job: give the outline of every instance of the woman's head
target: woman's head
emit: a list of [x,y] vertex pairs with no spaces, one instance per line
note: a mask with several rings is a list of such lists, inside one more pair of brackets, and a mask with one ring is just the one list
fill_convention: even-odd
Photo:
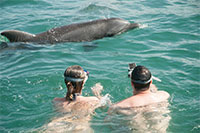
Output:
[[74,96],[75,93],[81,93],[83,87],[85,82],[86,82],[87,78],[87,76],[86,71],[85,73],[81,66],[75,65],[69,67],[65,70],[64,75],[65,79],[65,83],[68,89],[67,96],[66,94],[66,99],[71,101],[74,100],[75,97]]
[[136,67],[135,67],[131,74],[131,81],[137,91],[143,91],[149,89],[150,84],[152,80],[152,76],[151,73],[146,67],[142,66],[138,66]]

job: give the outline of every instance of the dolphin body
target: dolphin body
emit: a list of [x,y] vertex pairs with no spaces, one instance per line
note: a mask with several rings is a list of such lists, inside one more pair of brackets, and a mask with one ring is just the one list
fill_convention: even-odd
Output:
[[139,27],[139,24],[135,23],[131,23],[127,21],[120,18],[111,18],[107,19],[101,19],[88,22],[72,24],[70,25],[59,27],[48,30],[48,31],[37,34],[31,34],[26,32],[15,30],[9,30],[1,32],[1,35],[7,37],[10,42],[34,42],[42,44],[43,43],[50,43],[71,42],[86,42],[95,40],[100,39],[104,37],[111,37],[115,35],[117,35],[132,29]]

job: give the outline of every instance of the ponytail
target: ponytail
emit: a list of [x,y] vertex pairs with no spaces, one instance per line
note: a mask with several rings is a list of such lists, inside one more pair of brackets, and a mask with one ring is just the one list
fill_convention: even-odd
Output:
[[74,88],[74,87],[71,82],[68,82],[67,85],[68,91],[66,96],[66,100],[73,101],[75,98],[73,94]]

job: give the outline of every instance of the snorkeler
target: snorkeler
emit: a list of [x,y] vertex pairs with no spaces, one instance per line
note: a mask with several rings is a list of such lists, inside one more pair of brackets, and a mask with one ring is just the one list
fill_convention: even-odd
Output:
[[81,66],[75,65],[67,68],[64,73],[64,80],[67,88],[67,92],[65,97],[63,98],[55,98],[54,101],[56,105],[58,103],[59,107],[61,102],[62,104],[63,110],[62,108],[61,112],[73,112],[79,110],[81,110],[81,112],[84,112],[84,109],[87,113],[90,109],[92,111],[97,107],[100,100],[101,96],[100,94],[103,89],[103,87],[98,83],[93,87],[91,88],[95,96],[91,96],[87,97],[82,96],[82,90],[84,87],[84,85],[88,79],[89,73],[88,71],[84,71]]
[[117,107],[123,108],[136,107],[144,106],[148,105],[161,102],[163,101],[167,101],[167,100],[170,96],[167,92],[163,91],[157,91],[157,90],[156,86],[152,84],[152,77],[151,73],[146,67],[142,66],[137,66],[130,72],[131,84],[131,85],[133,89],[133,96],[130,97],[115,104],[110,108]]
[[[108,111],[108,115],[105,120],[110,123],[114,123],[110,126],[112,128],[113,132],[116,131],[127,131],[139,133],[151,133],[153,132],[166,133],[167,127],[168,129],[169,122],[171,118],[169,114],[170,112],[168,106],[169,104],[167,99],[171,96],[167,92],[163,91],[158,91],[156,86],[152,84],[152,79],[155,79],[160,80],[151,75],[151,73],[146,67],[142,66],[138,66],[137,67],[135,63],[131,64],[133,65],[129,72],[129,76],[131,80],[131,84],[133,89],[133,96],[132,96],[121,101],[111,106]],[[130,68],[130,63],[129,66]]]
[[89,122],[91,118],[91,116],[94,112],[95,109],[101,106],[100,102],[101,96],[100,94],[103,89],[103,85],[102,87],[100,83],[98,83],[93,87],[91,88],[95,96],[90,96],[88,97],[82,96],[82,90],[86,81],[87,81],[89,74],[89,72],[83,70],[82,67],[78,66],[79,65],[75,65],[67,68],[64,73],[64,80],[67,88],[67,92],[65,97],[63,98],[55,98],[54,101],[56,107],[59,112],[63,112],[61,116],[54,119],[42,130],[45,132],[92,132],[92,129],[90,128],[90,124]]

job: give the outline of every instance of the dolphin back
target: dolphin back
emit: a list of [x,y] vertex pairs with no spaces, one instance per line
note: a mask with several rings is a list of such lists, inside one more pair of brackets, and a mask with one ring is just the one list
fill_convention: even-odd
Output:
[[25,32],[16,30],[7,30],[9,31],[5,31],[1,32],[1,35],[6,37],[10,42],[26,42],[32,40],[35,36],[36,35]]
[[129,30],[137,28],[139,28],[139,24],[137,23],[130,23],[128,30],[129,28]]
[[119,18],[110,18],[112,19],[108,19],[108,23],[109,27],[108,25],[109,28],[107,34],[108,37],[115,36],[113,35],[118,35],[129,30],[131,30],[139,27],[139,24],[135,23],[130,23],[129,21]]
[[121,19],[122,18],[111,18],[107,19],[101,19],[88,22],[78,23],[59,27],[48,30],[48,31],[37,34],[36,35],[21,31],[13,30],[3,31],[0,35],[7,37],[7,39],[11,42],[29,42],[48,43],[71,42],[76,42],[91,41],[103,38],[104,37],[111,37],[115,35],[118,35],[129,30],[134,29],[139,27],[140,26],[136,23],[130,23],[129,21]]

